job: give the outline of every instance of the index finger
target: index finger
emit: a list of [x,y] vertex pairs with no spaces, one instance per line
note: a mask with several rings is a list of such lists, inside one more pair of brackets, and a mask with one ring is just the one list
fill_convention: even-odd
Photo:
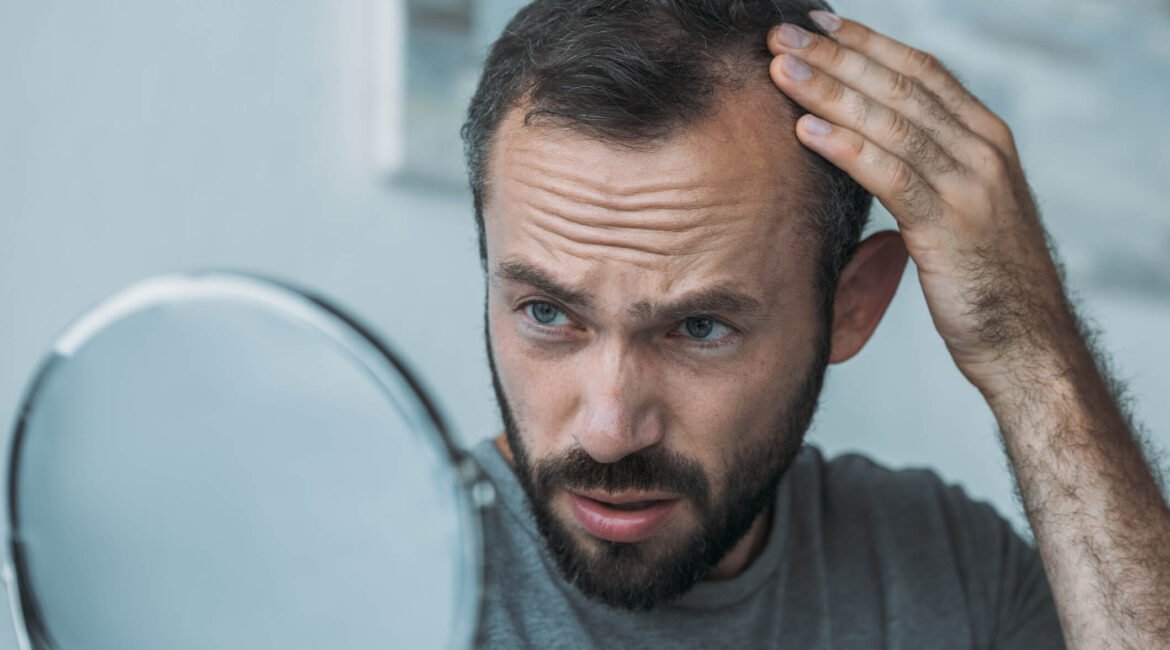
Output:
[[820,10],[810,12],[810,17],[841,44],[871,58],[887,68],[915,78],[941,98],[946,108],[956,115],[975,132],[993,143],[1006,153],[1014,151],[1011,133],[1001,119],[992,112],[973,95],[931,54],[914,48],[871,29],[858,22],[842,18],[834,14]]

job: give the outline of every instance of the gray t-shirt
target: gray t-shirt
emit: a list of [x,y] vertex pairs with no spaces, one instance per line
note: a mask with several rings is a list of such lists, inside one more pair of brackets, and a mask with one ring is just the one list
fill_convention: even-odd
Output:
[[477,445],[472,452],[498,490],[497,503],[485,512],[486,592],[477,645],[490,648],[945,648],[1064,648],[1063,640],[1050,591],[1038,554],[989,505],[969,499],[960,488],[944,485],[934,473],[923,470],[892,471],[854,454],[826,461],[815,447],[805,446],[780,484],[772,527],[764,550],[743,573],[727,581],[701,582],[677,600],[638,614],[591,601],[561,577],[537,530],[516,477],[490,439]]

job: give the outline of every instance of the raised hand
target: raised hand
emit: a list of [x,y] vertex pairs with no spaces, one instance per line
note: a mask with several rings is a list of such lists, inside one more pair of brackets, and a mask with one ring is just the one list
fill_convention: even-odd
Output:
[[825,12],[812,12],[812,17],[832,38],[817,35],[792,24],[777,25],[767,41],[774,56],[770,77],[783,92],[811,112],[797,122],[799,141],[842,169],[878,198],[897,220],[909,254],[915,262],[932,317],[961,371],[987,395],[1018,390],[1046,372],[1058,372],[1064,349],[1078,340],[1078,333],[1008,126],[971,94],[935,58],[856,23]]
[[961,371],[982,391],[995,414],[1053,592],[1066,642],[1073,648],[1130,647],[1170,649],[1170,512],[1113,382],[1103,371],[1069,304],[1007,125],[968,92],[934,57],[825,11],[810,15],[831,37],[816,35],[792,25],[779,25],[769,35],[772,80],[783,92],[811,112],[798,120],[796,134],[802,143],[836,165],[876,196],[897,220],[909,254],[914,259],[933,320]]

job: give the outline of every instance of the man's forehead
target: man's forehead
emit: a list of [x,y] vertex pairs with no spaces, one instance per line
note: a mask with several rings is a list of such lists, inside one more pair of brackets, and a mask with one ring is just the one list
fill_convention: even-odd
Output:
[[[739,290],[773,288],[782,269],[789,278],[807,249],[803,226],[807,193],[803,186],[804,170],[791,119],[774,106],[761,106],[765,99],[774,103],[777,98],[746,94],[730,96],[716,115],[649,147],[628,147],[549,123],[524,124],[524,110],[514,110],[500,130],[489,163],[489,190],[484,201],[484,220],[488,235],[489,272],[499,272],[500,261],[516,257],[534,261],[561,277],[613,283],[619,266],[635,267],[650,278],[640,278],[641,289],[676,296],[717,276],[744,278]],[[649,304],[643,312],[655,312]]]

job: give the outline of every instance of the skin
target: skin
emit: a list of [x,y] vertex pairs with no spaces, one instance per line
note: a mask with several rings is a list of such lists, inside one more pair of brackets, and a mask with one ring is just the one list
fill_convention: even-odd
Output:
[[[522,125],[522,110],[513,111],[501,125],[488,164],[492,184],[483,205],[487,243],[489,337],[499,376],[531,458],[543,459],[578,446],[600,463],[612,462],[656,444],[701,464],[717,501],[727,479],[730,450],[775,433],[778,397],[792,396],[814,360],[813,342],[823,324],[814,282],[814,245],[801,229],[799,182],[777,182],[774,170],[799,167],[799,143],[775,124],[795,125],[775,89],[765,79],[726,98],[715,115],[652,149],[628,149],[550,125]],[[897,233],[880,233],[863,242],[842,276],[831,335],[831,361],[842,361],[854,355],[869,337],[893,295],[907,257]],[[764,511],[736,546],[707,577],[712,580],[734,577],[750,564],[765,542],[770,512]],[[695,512],[684,504],[669,526],[646,544],[669,545],[696,528]],[[751,309],[708,303],[667,310],[716,287],[737,294]],[[537,271],[563,288],[591,297],[587,304],[550,291],[512,271],[518,264]],[[720,322],[704,342],[688,334],[684,319],[706,315]],[[557,306],[556,323],[543,329],[524,304],[532,299]],[[565,522],[573,522],[566,493],[552,498],[553,511]],[[506,459],[513,457],[504,435],[496,440]],[[581,530],[578,541],[591,543]]]
[[1070,648],[1167,648],[1170,638],[1170,512],[1110,378],[1105,376],[1066,296],[1060,271],[1051,254],[1008,126],[974,97],[932,56],[885,37],[860,24],[817,11],[812,16],[832,37],[812,35],[794,26],[777,26],[767,40],[775,57],[769,70],[776,87],[814,114],[800,119],[795,133],[803,144],[843,169],[879,199],[896,218],[909,255],[914,260],[931,315],[958,368],[980,390],[994,411],[1053,592],[1066,641]]

